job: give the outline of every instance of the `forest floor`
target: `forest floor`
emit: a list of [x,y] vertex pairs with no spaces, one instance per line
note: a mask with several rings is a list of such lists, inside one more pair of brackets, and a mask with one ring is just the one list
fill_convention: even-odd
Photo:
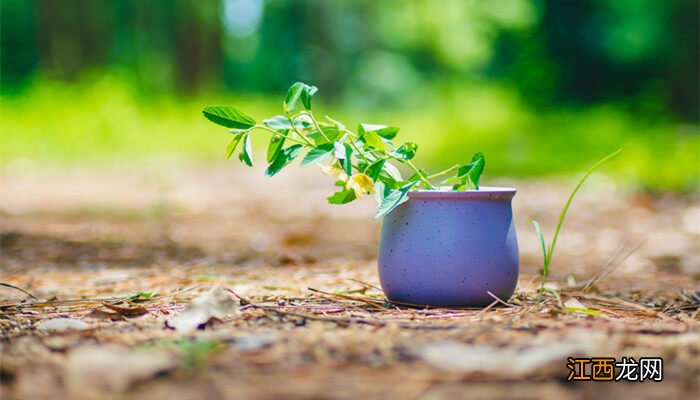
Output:
[[[536,302],[541,264],[539,245],[528,219],[538,219],[549,236],[574,178],[492,183],[519,187],[513,206],[521,253],[521,276],[515,295],[504,304],[496,302],[485,309],[413,309],[386,302],[378,286],[375,255],[381,223],[372,219],[374,203],[368,200],[345,206],[329,206],[324,199],[334,189],[312,170],[299,173],[284,172],[271,181],[260,178],[263,173],[230,166],[169,168],[167,172],[147,168],[32,170],[4,169],[2,178],[0,282],[11,286],[0,286],[0,397],[11,399],[194,399],[227,397],[245,399],[315,399],[592,398],[698,398],[700,369],[700,209],[696,197],[652,194],[622,190],[600,176],[588,182],[574,203],[554,255],[549,287],[561,295],[561,303],[551,294]],[[567,357],[663,357],[663,382],[568,382]]]

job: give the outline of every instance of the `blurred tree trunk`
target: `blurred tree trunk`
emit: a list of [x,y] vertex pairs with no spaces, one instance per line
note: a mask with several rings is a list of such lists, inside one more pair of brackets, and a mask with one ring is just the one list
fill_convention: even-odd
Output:
[[34,5],[36,22],[38,49],[43,65],[49,74],[64,79],[74,78],[83,68],[108,64],[112,41],[113,16],[110,0],[77,0],[69,2],[60,2],[48,0],[35,0]]
[[188,91],[192,91],[204,84],[219,80],[222,61],[222,34],[220,14],[220,2],[211,0],[207,1],[195,0],[178,0],[174,2],[175,6],[174,24],[176,69],[177,81],[181,89]]

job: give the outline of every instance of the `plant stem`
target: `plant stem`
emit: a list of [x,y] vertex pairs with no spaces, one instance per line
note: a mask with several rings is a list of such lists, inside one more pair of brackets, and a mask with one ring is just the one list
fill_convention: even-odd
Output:
[[433,179],[437,177],[441,176],[454,170],[460,167],[458,166],[460,165],[454,165],[454,166],[442,171],[428,176],[427,179]]
[[287,116],[288,121],[289,121],[291,126],[294,131],[308,146],[313,147],[314,147],[314,144],[309,141],[304,136],[304,135],[299,132],[296,127],[294,123],[294,121],[291,117]]
[[365,163],[370,164],[370,162],[366,157],[362,151],[358,148],[354,142],[354,140],[350,140],[350,144],[361,157],[365,162]]
[[330,142],[329,138],[328,138],[322,130],[320,126],[316,120],[311,112],[303,112],[299,114],[301,115],[305,115],[309,116],[312,121],[316,127],[316,128],[324,138],[326,141]]
[[307,143],[298,140],[287,135],[281,133],[266,126],[262,125],[256,125],[255,127],[251,128],[251,130],[255,128],[262,129],[284,137],[288,140],[304,145],[309,145],[308,141]]
[[389,155],[389,157],[397,161],[409,166],[418,176],[423,183],[430,189],[432,190],[436,190],[437,189],[426,177],[410,160],[406,160],[395,157]]
[[[359,149],[355,144],[354,140],[350,140],[349,143],[361,157],[364,161],[365,163],[370,164],[370,161],[368,160],[364,154],[364,152]],[[349,135],[352,138],[358,137],[354,133],[343,127],[342,131]]]

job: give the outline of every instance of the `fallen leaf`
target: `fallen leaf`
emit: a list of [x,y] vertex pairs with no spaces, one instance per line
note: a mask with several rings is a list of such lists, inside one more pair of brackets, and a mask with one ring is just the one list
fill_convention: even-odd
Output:
[[83,321],[75,319],[67,318],[55,318],[39,323],[37,327],[38,330],[49,331],[55,331],[78,330],[84,330],[89,328],[89,324]]
[[166,321],[167,326],[181,332],[186,333],[191,332],[205,325],[212,319],[222,319],[230,315],[238,314],[238,306],[226,290],[218,288],[210,292],[192,300],[183,311],[174,317]]
[[133,307],[122,307],[114,305],[107,303],[102,303],[103,306],[115,312],[120,315],[127,316],[139,316],[148,313],[148,311],[145,307],[141,306]]
[[179,360],[177,356],[165,350],[150,350],[134,351],[124,347],[111,345],[81,347],[70,352],[67,359],[65,378],[69,390],[82,396],[99,398],[99,393],[106,393],[123,392],[134,384],[151,378],[160,373],[175,369],[179,366]]

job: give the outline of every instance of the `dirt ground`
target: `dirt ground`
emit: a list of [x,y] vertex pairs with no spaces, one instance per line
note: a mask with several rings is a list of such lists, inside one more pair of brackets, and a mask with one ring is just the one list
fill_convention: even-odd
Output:
[[[181,399],[222,398],[257,399],[314,399],[595,398],[643,398],[690,399],[700,396],[700,206],[693,196],[656,195],[620,189],[600,176],[588,182],[572,207],[553,260],[549,286],[561,295],[561,302],[549,294],[540,305],[535,302],[541,262],[537,240],[527,219],[538,219],[549,236],[574,178],[491,183],[518,187],[514,208],[521,252],[521,276],[515,295],[504,304],[497,302],[485,309],[419,309],[388,303],[377,288],[376,249],[381,224],[372,219],[374,203],[369,200],[345,206],[326,205],[332,183],[318,178],[317,171],[285,172],[274,178],[274,185],[259,171],[227,166],[181,166],[166,169],[126,165],[120,168],[54,170],[7,167],[2,172],[0,282],[11,286],[0,286],[0,397],[10,399]],[[567,357],[663,357],[663,382],[567,382]],[[224,298],[225,311],[194,330],[174,329],[176,316],[192,315],[191,300],[213,291]],[[566,311],[561,304],[586,311]]]

